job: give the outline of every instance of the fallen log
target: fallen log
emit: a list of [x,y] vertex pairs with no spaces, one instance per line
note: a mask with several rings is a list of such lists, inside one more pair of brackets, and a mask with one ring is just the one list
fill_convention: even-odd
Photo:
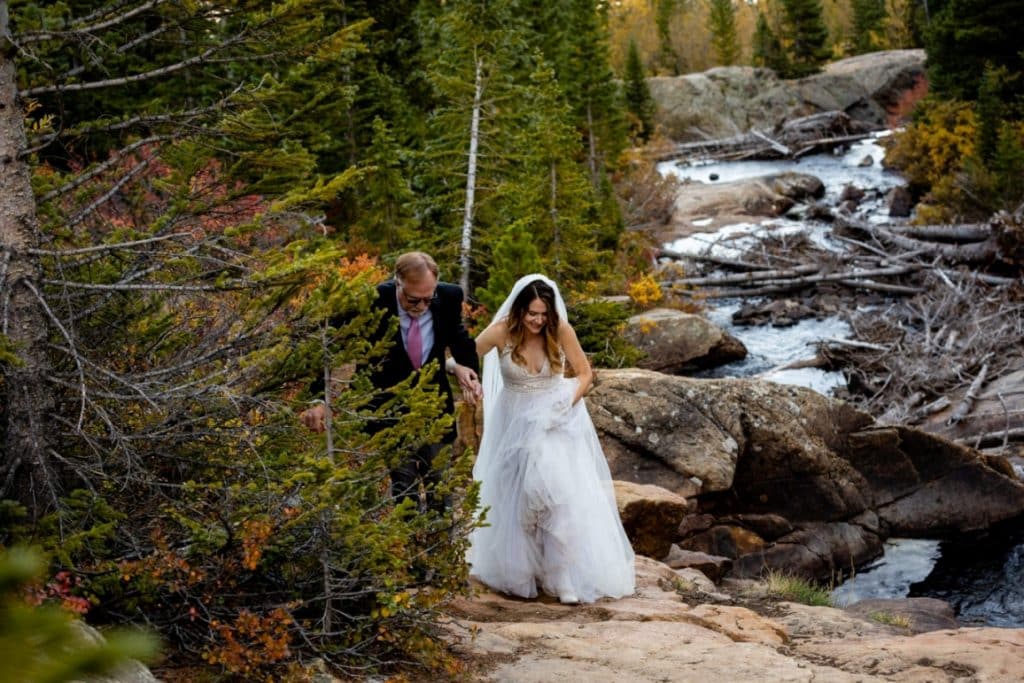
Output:
[[959,244],[953,243],[933,243],[901,235],[886,227],[873,225],[841,216],[836,221],[841,227],[871,235],[884,242],[908,251],[917,251],[920,255],[933,258],[939,258],[947,262],[972,264],[992,262],[999,257],[999,249],[995,237],[991,236],[983,241]]
[[954,411],[946,421],[947,426],[952,426],[963,420],[969,413],[985,381],[989,367],[987,360],[983,364],[979,373],[972,382],[966,394]]
[[665,249],[661,249],[658,253],[659,257],[671,258],[677,260],[684,260],[688,259],[698,261],[710,263],[720,266],[737,270],[762,270],[769,266],[761,264],[734,259],[730,259],[709,254],[702,254],[696,255],[684,254]]
[[788,269],[763,270],[751,271],[739,274],[722,276],[678,279],[662,283],[662,286],[672,285],[691,286],[712,286],[725,284],[752,283],[761,280],[773,280],[783,278],[790,278],[818,272],[819,267],[815,265],[806,265]]
[[984,241],[993,237],[992,227],[988,224],[963,224],[955,225],[892,226],[890,230],[906,237],[919,239],[966,243]]
[[[840,282],[846,280],[854,281],[872,277],[902,275],[920,270],[923,266],[915,264],[875,269],[856,269],[849,271],[819,275],[811,275],[762,281],[760,287],[753,289],[736,288],[732,289],[715,291],[702,290],[700,295],[712,298],[726,298],[752,296],[779,293],[827,282]],[[687,290],[675,287],[674,282],[670,288],[674,292],[686,294]]]

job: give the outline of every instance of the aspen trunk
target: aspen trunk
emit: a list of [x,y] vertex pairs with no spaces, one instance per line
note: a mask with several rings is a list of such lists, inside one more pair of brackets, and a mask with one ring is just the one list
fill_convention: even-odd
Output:
[[22,108],[18,99],[14,53],[5,37],[9,32],[6,2],[0,2],[0,334],[6,335],[20,361],[17,365],[1,364],[0,409],[0,498],[13,498],[25,505],[34,520],[50,509],[59,494],[57,475],[50,458],[52,430],[48,424],[55,405],[52,392],[46,381],[48,363],[45,351],[48,326],[45,311],[32,289],[39,290],[40,268],[38,260],[28,252],[39,245],[38,221],[28,165],[20,156],[26,145]]
[[470,143],[467,167],[467,174],[466,197],[462,230],[460,252],[460,265],[461,269],[460,284],[464,293],[469,296],[469,280],[471,261],[471,251],[477,163],[479,140],[479,128],[482,104],[483,80],[482,70],[483,62],[482,58],[477,58],[476,64],[474,97],[471,120]]

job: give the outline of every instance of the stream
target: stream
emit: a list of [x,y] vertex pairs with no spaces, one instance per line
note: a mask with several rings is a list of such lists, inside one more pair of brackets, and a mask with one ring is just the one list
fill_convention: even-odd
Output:
[[[947,540],[890,538],[885,542],[883,555],[857,570],[852,578],[833,589],[833,601],[838,607],[868,598],[936,597],[951,603],[962,624],[1024,628],[1024,526],[1019,523]],[[889,221],[882,202],[887,190],[903,184],[903,178],[881,167],[884,150],[876,141],[888,132],[852,145],[844,154],[814,154],[797,160],[718,162],[686,165],[669,160],[658,165],[659,172],[706,183],[723,182],[789,171],[816,175],[825,184],[823,203],[835,207],[842,189],[849,183],[868,192],[857,210],[857,218],[880,224]],[[850,338],[852,331],[839,317],[803,320],[788,328],[733,325],[732,316],[742,303],[737,300],[714,300],[705,315],[742,342],[749,349],[747,359],[700,374],[704,377],[751,377],[808,387],[826,395],[846,382],[842,374],[814,368],[778,369],[793,361],[813,357],[815,343],[825,339]],[[805,234],[822,248],[842,252],[846,245],[831,238],[830,224],[799,218],[800,207],[794,207],[791,216],[726,226],[714,232],[691,235],[666,244],[665,249],[684,254],[710,253],[727,258],[736,258],[766,235]]]

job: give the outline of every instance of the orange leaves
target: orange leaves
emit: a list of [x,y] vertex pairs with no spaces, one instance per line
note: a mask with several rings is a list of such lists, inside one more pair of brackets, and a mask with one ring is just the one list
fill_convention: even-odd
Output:
[[294,621],[285,609],[277,608],[261,616],[243,608],[231,625],[215,620],[211,622],[218,644],[205,651],[202,657],[209,663],[222,666],[232,674],[251,674],[265,666],[283,661],[290,656],[291,628]]
[[32,605],[39,605],[45,602],[51,601],[59,603],[60,607],[70,612],[78,614],[86,614],[92,606],[88,599],[74,594],[73,592],[81,583],[81,579],[77,576],[68,571],[59,571],[54,576],[45,586],[38,586],[30,588],[25,596],[26,602]]
[[246,569],[253,571],[257,568],[267,541],[273,531],[273,527],[268,520],[248,520],[243,524],[242,543],[242,564]]

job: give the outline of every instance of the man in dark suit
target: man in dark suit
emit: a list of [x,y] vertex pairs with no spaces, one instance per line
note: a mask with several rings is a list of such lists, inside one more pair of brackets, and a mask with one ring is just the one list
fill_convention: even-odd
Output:
[[[385,311],[381,325],[384,330],[388,329],[394,317],[398,317],[399,323],[390,350],[370,378],[374,386],[383,391],[405,379],[432,360],[437,360],[431,379],[445,397],[448,414],[454,413],[454,398],[445,368],[446,350],[450,351],[458,366],[455,373],[466,399],[473,403],[482,394],[477,373],[479,364],[474,341],[464,326],[462,316],[463,292],[459,286],[438,281],[438,267],[430,256],[421,252],[409,252],[400,256],[396,262],[394,279],[378,285],[375,306]],[[454,425],[440,443],[427,445],[417,450],[391,471],[391,494],[400,500],[406,497],[418,498],[418,489],[421,482],[429,489],[439,481],[439,473],[430,465],[443,445],[452,443],[456,437]],[[323,431],[326,412],[322,404],[302,413],[302,421],[314,431]],[[427,494],[432,508],[443,508],[443,502]]]

